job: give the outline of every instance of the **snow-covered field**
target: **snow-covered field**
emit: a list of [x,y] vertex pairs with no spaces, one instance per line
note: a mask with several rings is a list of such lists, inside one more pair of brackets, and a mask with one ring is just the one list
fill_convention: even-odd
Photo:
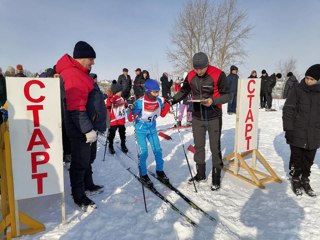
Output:
[[[282,100],[274,100],[275,112],[259,111],[259,150],[282,180],[281,184],[272,182],[266,184],[266,189],[262,190],[223,172],[222,187],[217,193],[210,190],[211,174],[211,163],[209,147],[207,153],[207,174],[210,180],[198,186],[198,193],[194,192],[193,186],[187,184],[187,180],[190,176],[177,130],[166,131],[174,139],[169,141],[161,138],[166,173],[174,185],[202,208],[217,219],[217,225],[209,220],[201,213],[193,209],[174,193],[152,178],[156,188],[171,200],[182,211],[199,224],[199,228],[193,227],[152,193],[146,189],[146,199],[149,213],[145,213],[141,185],[122,165],[129,166],[138,174],[138,169],[134,162],[120,153],[113,157],[108,154],[103,162],[104,145],[99,144],[97,158],[93,165],[95,183],[105,185],[105,190],[102,194],[91,197],[99,208],[90,212],[82,213],[71,200],[68,171],[65,169],[65,196],[67,220],[66,224],[61,225],[61,196],[57,195],[20,201],[20,210],[45,224],[47,230],[36,235],[24,236],[19,239],[68,239],[72,240],[89,239],[129,239],[155,239],[159,240],[178,239],[306,239],[319,239],[320,231],[319,225],[320,209],[319,198],[312,198],[305,195],[298,197],[292,193],[288,179],[289,148],[285,141],[282,129],[281,109],[283,104]],[[222,150],[224,157],[233,151],[235,127],[235,115],[226,115],[226,105],[224,105],[223,127],[222,134]],[[312,167],[311,184],[316,193],[320,194],[320,156],[319,152]],[[127,145],[132,155],[137,155],[132,123],[127,123]],[[174,125],[174,116],[170,114],[163,119],[158,119],[158,128],[162,129]],[[191,128],[180,131],[186,147],[193,143]],[[148,161],[150,169],[154,170],[155,164],[153,156],[150,151]],[[192,153],[188,152],[188,159],[195,174],[195,168]],[[101,137],[100,142],[106,141]]]

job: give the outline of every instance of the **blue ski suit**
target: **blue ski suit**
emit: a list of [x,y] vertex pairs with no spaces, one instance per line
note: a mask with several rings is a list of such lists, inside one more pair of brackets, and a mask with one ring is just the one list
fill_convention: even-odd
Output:
[[156,128],[156,118],[160,116],[163,117],[166,115],[170,108],[170,104],[163,104],[162,99],[158,97],[155,101],[150,100],[145,94],[145,96],[135,101],[132,111],[135,117],[134,123],[137,142],[139,154],[140,168],[141,172],[141,176],[147,175],[147,170],[146,161],[148,157],[148,152],[147,139],[150,144],[155,157],[156,165],[156,171],[163,171],[164,162],[161,147]]

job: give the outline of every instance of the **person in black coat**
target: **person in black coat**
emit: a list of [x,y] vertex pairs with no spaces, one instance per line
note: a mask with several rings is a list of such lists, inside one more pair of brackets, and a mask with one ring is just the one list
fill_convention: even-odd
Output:
[[135,78],[133,87],[135,98],[138,99],[144,95],[144,87],[145,79],[144,79],[140,68],[138,68],[134,71],[136,72],[136,76]]
[[320,109],[319,105],[320,101],[320,84],[317,84],[320,78],[320,63],[312,66],[306,71],[304,79],[295,87],[291,91],[290,90],[283,109],[283,127],[285,134],[286,142],[290,145],[291,153],[289,166],[290,174],[292,178],[291,182],[293,191],[298,195],[302,194],[301,187],[309,196],[316,196],[310,185],[309,177],[311,172],[311,167],[313,163],[317,149],[320,147]]
[[282,75],[281,73],[276,73],[278,74],[273,73],[271,76],[270,75],[266,84],[266,100],[267,102],[266,111],[273,111],[272,106],[272,99],[273,101],[272,95],[272,91],[275,85],[277,80],[281,79]]
[[261,87],[260,98],[261,108],[266,108],[267,112],[269,110],[271,110],[272,104],[272,90],[274,87],[276,83],[276,79],[280,79],[282,76],[280,73],[276,74],[272,74],[270,77],[266,71],[267,70],[262,70],[261,83]]
[[130,75],[128,75],[128,70],[127,68],[123,68],[123,74],[119,75],[118,79],[118,83],[122,86],[122,96],[124,99],[128,99],[130,97],[130,93],[132,86],[132,81]]
[[171,89],[173,82],[171,79],[169,82],[168,77],[168,73],[165,72],[160,79],[161,83],[162,93],[162,97],[166,99],[169,96],[171,96]]
[[237,73],[238,73],[238,69],[236,66],[232,65],[230,68],[230,74],[227,76],[229,88],[232,95],[232,97],[228,104],[227,112],[229,115],[234,114],[236,114],[237,98],[237,93],[238,81],[239,77]]
[[297,85],[299,84],[299,83],[297,79],[293,74],[292,72],[289,72],[287,75],[288,78],[285,85],[284,89],[283,98],[286,99],[288,95],[289,91]]

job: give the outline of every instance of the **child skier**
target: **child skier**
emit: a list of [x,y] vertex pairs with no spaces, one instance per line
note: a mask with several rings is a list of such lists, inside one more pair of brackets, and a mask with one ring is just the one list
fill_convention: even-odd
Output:
[[119,133],[121,142],[121,150],[125,153],[129,152],[128,151],[128,150],[125,143],[126,139],[125,116],[126,118],[125,111],[126,106],[125,100],[121,97],[122,93],[122,87],[119,83],[113,82],[111,88],[111,92],[113,93],[109,95],[107,99],[106,106],[108,112],[108,116],[110,116],[110,125],[108,133],[108,139],[109,143],[108,147],[110,154],[115,154],[114,145],[114,139],[116,132],[117,129],[119,129]]
[[301,187],[307,195],[314,197],[317,196],[309,184],[310,182],[309,178],[311,171],[311,167],[313,163],[317,149],[320,147],[320,110],[319,106],[320,100],[320,85],[317,84],[320,78],[320,63],[312,66],[306,71],[304,79],[295,87],[289,92],[287,99],[283,108],[283,126],[287,143],[290,145],[291,153],[289,167],[291,177],[292,175],[291,183],[293,192],[297,195],[302,195]]
[[159,116],[164,117],[168,112],[171,106],[167,103],[163,104],[162,100],[158,97],[160,89],[159,85],[156,80],[148,79],[145,83],[144,87],[145,93],[143,97],[135,101],[134,105],[129,104],[128,107],[132,109],[129,116],[129,121],[134,120],[135,132],[137,141],[137,145],[139,149],[140,173],[141,179],[146,186],[150,187],[154,186],[147,174],[147,170],[146,161],[148,156],[148,152],[147,139],[150,144],[155,157],[156,165],[156,173],[161,182],[168,183],[169,179],[165,174],[163,170],[164,161],[162,155],[162,151],[157,133],[156,126],[156,118]]

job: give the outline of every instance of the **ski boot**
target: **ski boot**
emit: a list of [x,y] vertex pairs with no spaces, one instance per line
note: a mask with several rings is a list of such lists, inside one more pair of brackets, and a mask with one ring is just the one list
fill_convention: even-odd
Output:
[[85,212],[89,209],[88,208],[96,209],[97,207],[95,203],[96,202],[94,202],[86,196],[82,197],[81,199],[73,201],[80,207],[80,209]]
[[102,193],[104,190],[104,186],[102,185],[94,185],[90,187],[88,187],[85,191],[86,195],[91,196]]
[[169,183],[169,179],[164,172],[165,171],[156,171],[156,174],[159,180],[160,181],[165,184],[168,184]]
[[152,188],[153,186],[153,184],[148,175],[147,174],[145,175],[140,177],[142,184],[146,186],[148,188]]
[[316,194],[312,188],[311,188],[309,179],[307,178],[302,178],[301,181],[301,185],[305,192],[305,193],[311,197],[316,197]]
[[128,150],[125,144],[126,143],[121,143],[121,148],[122,152],[126,154],[127,152],[128,154]]
[[221,183],[220,178],[221,180],[221,169],[219,168],[215,168],[215,166],[212,170],[212,181],[211,190],[214,191],[218,191],[216,190],[220,189]]
[[292,191],[293,191],[295,195],[300,196],[302,195],[301,185],[300,178],[298,177],[292,177],[291,182]]
[[181,125],[181,121],[177,121],[175,125],[173,126],[176,127],[180,127]]
[[109,142],[108,150],[109,148],[109,153],[113,155],[115,154],[115,151],[112,143],[111,145]]

